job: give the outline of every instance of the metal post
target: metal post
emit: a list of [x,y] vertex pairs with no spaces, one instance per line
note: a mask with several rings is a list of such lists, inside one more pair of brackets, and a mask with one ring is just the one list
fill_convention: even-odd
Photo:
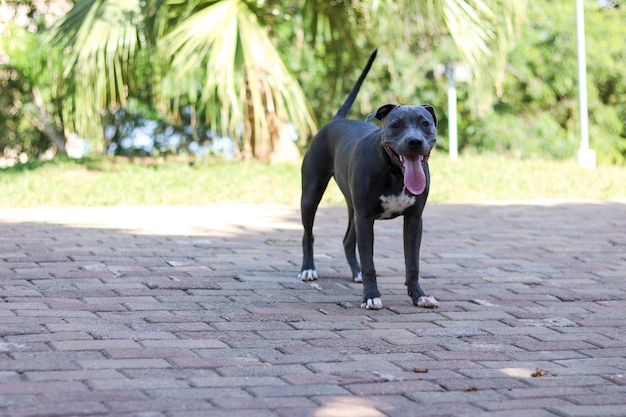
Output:
[[457,122],[457,97],[454,78],[454,68],[453,64],[446,64],[446,73],[448,81],[448,122],[449,144],[449,154],[451,160],[458,160],[458,145]]
[[586,57],[584,19],[584,11],[583,0],[576,0],[576,18],[577,40],[578,74],[579,98],[580,136],[580,148],[578,152],[578,161],[581,166],[588,168],[594,168],[596,165],[596,155],[595,151],[589,148],[588,116],[587,97]]

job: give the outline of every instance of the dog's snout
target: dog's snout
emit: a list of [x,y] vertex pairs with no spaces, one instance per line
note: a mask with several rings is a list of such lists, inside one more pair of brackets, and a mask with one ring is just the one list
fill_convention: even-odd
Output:
[[423,139],[411,138],[407,140],[407,144],[410,148],[415,149],[421,149],[423,146]]

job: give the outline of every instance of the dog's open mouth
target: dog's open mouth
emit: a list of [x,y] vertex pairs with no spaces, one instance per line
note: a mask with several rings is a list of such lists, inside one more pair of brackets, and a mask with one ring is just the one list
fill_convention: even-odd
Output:
[[401,169],[404,177],[404,185],[409,192],[415,195],[419,195],[423,193],[426,187],[426,178],[424,168],[430,157],[430,151],[425,155],[400,155],[393,150],[390,146],[385,145],[386,150],[392,159]]

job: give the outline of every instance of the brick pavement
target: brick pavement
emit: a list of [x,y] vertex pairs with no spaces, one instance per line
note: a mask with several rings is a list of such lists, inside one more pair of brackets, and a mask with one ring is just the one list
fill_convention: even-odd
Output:
[[[345,208],[322,208],[316,226],[316,255],[321,279],[312,284],[296,280],[300,262],[300,227],[296,208],[264,206],[170,207],[0,210],[0,416],[108,416],[401,417],[422,416],[559,417],[626,416],[626,202],[580,202],[569,203],[472,205],[428,205],[421,262],[423,287],[440,301],[441,308],[429,311],[412,306],[404,288],[400,219],[376,223],[376,261],[385,309],[377,312],[359,309],[361,285],[353,284],[340,246],[346,222]],[[532,377],[539,367],[546,375]]]

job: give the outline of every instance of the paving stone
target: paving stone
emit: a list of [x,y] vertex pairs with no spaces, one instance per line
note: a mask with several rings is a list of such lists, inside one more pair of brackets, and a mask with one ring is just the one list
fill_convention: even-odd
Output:
[[308,368],[300,364],[277,365],[265,364],[260,366],[256,365],[247,366],[243,367],[239,366],[232,367],[232,366],[217,368],[217,372],[221,375],[226,376],[247,376],[251,377],[270,376],[277,376],[297,374],[307,374],[311,372]]
[[142,390],[150,390],[164,388],[172,390],[177,389],[183,389],[188,387],[188,383],[185,381],[166,378],[151,378],[129,379],[110,378],[108,379],[101,379],[89,380],[89,386],[95,390],[108,390],[112,389],[116,390],[123,389],[133,390],[137,389]]
[[115,378],[122,378],[125,376],[114,370],[110,370],[90,370],[68,371],[67,370],[57,371],[24,372],[24,376],[30,381],[62,381],[85,380],[104,378],[108,379]]
[[626,201],[596,201],[488,204],[431,204],[425,209],[421,267],[423,288],[441,302],[438,310],[417,309],[405,293],[402,251],[402,218],[376,223],[375,259],[385,310],[371,311],[360,309],[362,285],[351,282],[341,242],[347,222],[346,207],[321,207],[316,220],[316,259],[320,280],[307,284],[296,279],[301,258],[301,227],[297,207],[266,206],[53,208],[0,210],[0,416],[57,415],[171,417],[197,416],[312,417],[347,414],[392,417],[433,416],[539,417],[626,416],[626,291],[622,285],[626,264],[626,241],[618,231],[626,230]]
[[597,416],[610,417],[622,417],[626,411],[626,406],[622,404],[617,405],[594,405],[590,406],[570,405],[556,405],[550,408],[556,413],[570,417],[593,417]]
[[583,395],[564,397],[571,403],[588,406],[601,405],[610,405],[614,404],[623,406],[623,401],[620,397],[620,395],[613,394],[609,394],[599,395]]
[[350,393],[348,387],[343,387],[333,384],[323,383],[325,384],[288,385],[280,387],[272,386],[253,386],[248,389],[255,397],[265,398],[274,397],[288,397],[292,396],[301,397],[308,397],[326,395],[349,395]]
[[12,408],[9,415],[12,417],[43,416],[90,416],[107,414],[110,410],[105,406],[98,402],[68,402],[62,401],[60,402],[49,402],[42,404]]
[[113,359],[91,360],[82,360],[78,361],[82,368],[88,370],[111,369],[137,369],[141,368],[158,369],[171,367],[170,363],[163,359],[151,358],[142,358],[140,359],[134,358],[132,359]]
[[[273,386],[276,390],[277,386],[283,388],[286,384],[281,378],[275,377],[226,377],[214,375],[215,376],[207,376],[190,378],[191,384],[195,387],[226,387],[230,386],[235,387],[250,387]],[[281,389],[277,389],[278,392]]]
[[29,395],[34,394],[48,394],[53,392],[57,395],[63,394],[65,392],[84,392],[88,390],[84,384],[78,381],[67,381],[61,382],[57,381],[51,382],[45,381],[47,382],[25,382],[19,381],[0,385],[0,394],[8,394],[12,395],[19,394],[25,394]]
[[140,348],[139,344],[133,340],[64,340],[60,341],[54,341],[50,343],[55,350],[64,351],[74,351],[97,350],[101,350],[109,348]]
[[504,394],[495,390],[483,390],[469,391],[416,391],[405,394],[405,395],[418,403],[425,404],[433,404],[440,403],[444,404],[455,403],[460,403],[464,404],[475,403],[479,401],[488,401],[507,402],[508,397]]
[[115,400],[107,401],[106,403],[112,415],[120,415],[126,413],[131,413],[136,416],[143,416],[148,413],[155,412],[184,411],[193,411],[201,415],[210,415],[215,408],[210,402],[201,400],[191,400],[187,399],[181,400],[176,400],[169,399],[165,400],[152,400],[148,402],[144,400]]
[[364,383],[347,385],[344,387],[357,396],[380,395],[385,395],[396,394],[401,395],[407,392],[420,391],[438,391],[442,389],[438,384],[429,381],[412,380],[408,381],[387,381],[372,383]]
[[241,387],[217,387],[201,388],[193,387],[185,388],[180,386],[175,389],[169,388],[150,388],[145,390],[148,396],[155,399],[195,400],[204,400],[208,401],[223,400],[236,404],[242,399],[252,398],[251,394]]
[[[512,400],[514,401],[490,400],[485,401],[481,399],[481,400],[472,402],[476,405],[488,411],[521,410],[527,410],[529,407],[529,400]],[[557,398],[543,398],[541,399],[536,399],[532,401],[532,408],[541,408],[548,409],[552,411],[556,408],[567,408],[572,406],[572,404],[565,400]]]
[[[258,409],[249,409],[245,410],[237,410],[237,417],[278,417],[283,415],[279,414],[280,410]],[[197,417],[199,412],[195,411],[172,411],[168,412],[167,417]],[[210,411],[210,417],[233,417],[233,410],[219,410],[215,409]],[[286,409],[287,414],[285,415],[295,417],[293,413],[293,409]],[[136,417],[136,413],[131,416]]]

